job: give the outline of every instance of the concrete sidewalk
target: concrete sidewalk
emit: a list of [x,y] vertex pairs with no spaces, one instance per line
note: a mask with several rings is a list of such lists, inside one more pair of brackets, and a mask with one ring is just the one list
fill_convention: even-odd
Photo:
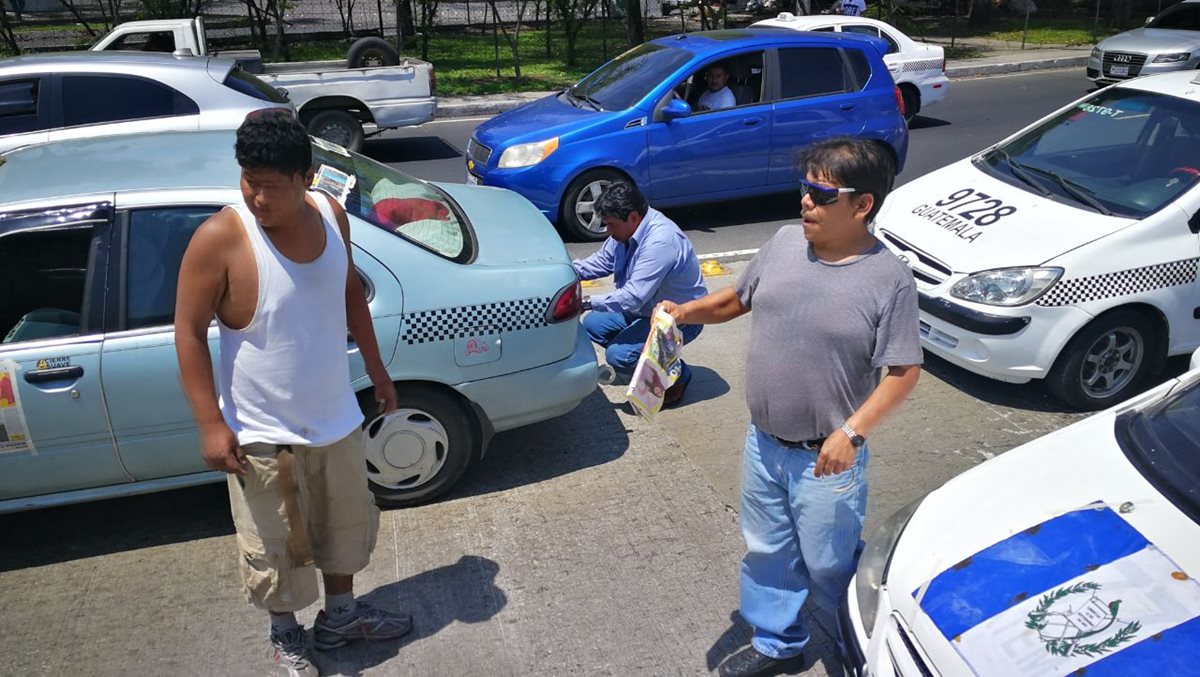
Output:
[[[985,56],[947,61],[946,74],[952,79],[1022,72],[1047,69],[1074,68],[1084,68],[1092,47],[1029,48],[1022,50],[1009,43],[977,44],[967,40],[957,40],[956,45],[975,46],[988,50]],[[545,91],[472,96],[439,96],[436,118],[457,118],[497,114],[553,93]]]

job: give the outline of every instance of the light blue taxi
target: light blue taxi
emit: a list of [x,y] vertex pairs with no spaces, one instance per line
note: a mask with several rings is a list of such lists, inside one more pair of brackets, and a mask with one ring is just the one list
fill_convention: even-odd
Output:
[[[87,139],[31,146],[0,156],[0,448],[0,512],[161,490],[220,480],[201,463],[196,430],[179,383],[172,326],[178,264],[193,232],[210,214],[241,199],[231,131],[170,133]],[[471,461],[482,455],[493,433],[558,416],[571,410],[596,387],[596,355],[577,321],[582,295],[563,243],[542,215],[525,198],[506,190],[426,183],[336,146],[320,143],[314,156],[319,186],[341,200],[350,214],[355,266],[365,284],[383,358],[398,387],[400,410],[383,418],[368,414],[365,425],[369,479],[381,505],[403,505],[429,500],[450,488]],[[353,385],[370,411],[370,385],[355,345],[347,339]],[[215,323],[210,330],[210,345],[217,350]]]

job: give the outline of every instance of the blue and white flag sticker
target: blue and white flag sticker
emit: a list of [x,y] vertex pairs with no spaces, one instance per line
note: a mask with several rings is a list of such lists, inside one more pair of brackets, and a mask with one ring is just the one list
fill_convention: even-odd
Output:
[[923,610],[976,675],[1067,675],[1086,668],[1086,675],[1193,674],[1200,662],[1200,584],[1114,511],[1101,503],[1050,519],[995,544],[946,569],[912,594]]

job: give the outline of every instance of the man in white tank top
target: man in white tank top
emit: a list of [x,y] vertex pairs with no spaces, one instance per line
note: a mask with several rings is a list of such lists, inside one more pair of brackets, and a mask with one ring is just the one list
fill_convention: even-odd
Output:
[[[238,130],[235,151],[240,167],[243,204],[222,210],[202,224],[189,244],[181,265],[176,308],[175,339],[183,385],[201,432],[201,454],[208,467],[226,472],[240,555],[239,569],[247,599],[270,614],[270,637],[278,667],[288,675],[318,675],[294,613],[318,600],[317,568],[322,574],[327,603],[313,626],[313,642],[317,649],[335,648],[355,639],[393,639],[411,630],[411,617],[354,601],[353,576],[367,565],[376,540],[379,515],[368,485],[360,427],[364,418],[350,385],[345,333],[348,328],[365,361],[381,414],[396,408],[397,394],[380,356],[364,291],[352,263],[348,221],[342,207],[322,193],[308,191],[313,178],[311,142],[303,126],[290,113],[263,111],[249,116]],[[215,387],[206,335],[214,316],[218,320],[221,348]]]

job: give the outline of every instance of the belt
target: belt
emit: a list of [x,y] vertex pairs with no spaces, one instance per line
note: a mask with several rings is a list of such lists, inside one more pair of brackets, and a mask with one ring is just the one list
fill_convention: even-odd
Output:
[[787,440],[768,433],[768,436],[780,445],[789,448],[818,450],[826,440],[827,436],[812,439],[795,441]]

